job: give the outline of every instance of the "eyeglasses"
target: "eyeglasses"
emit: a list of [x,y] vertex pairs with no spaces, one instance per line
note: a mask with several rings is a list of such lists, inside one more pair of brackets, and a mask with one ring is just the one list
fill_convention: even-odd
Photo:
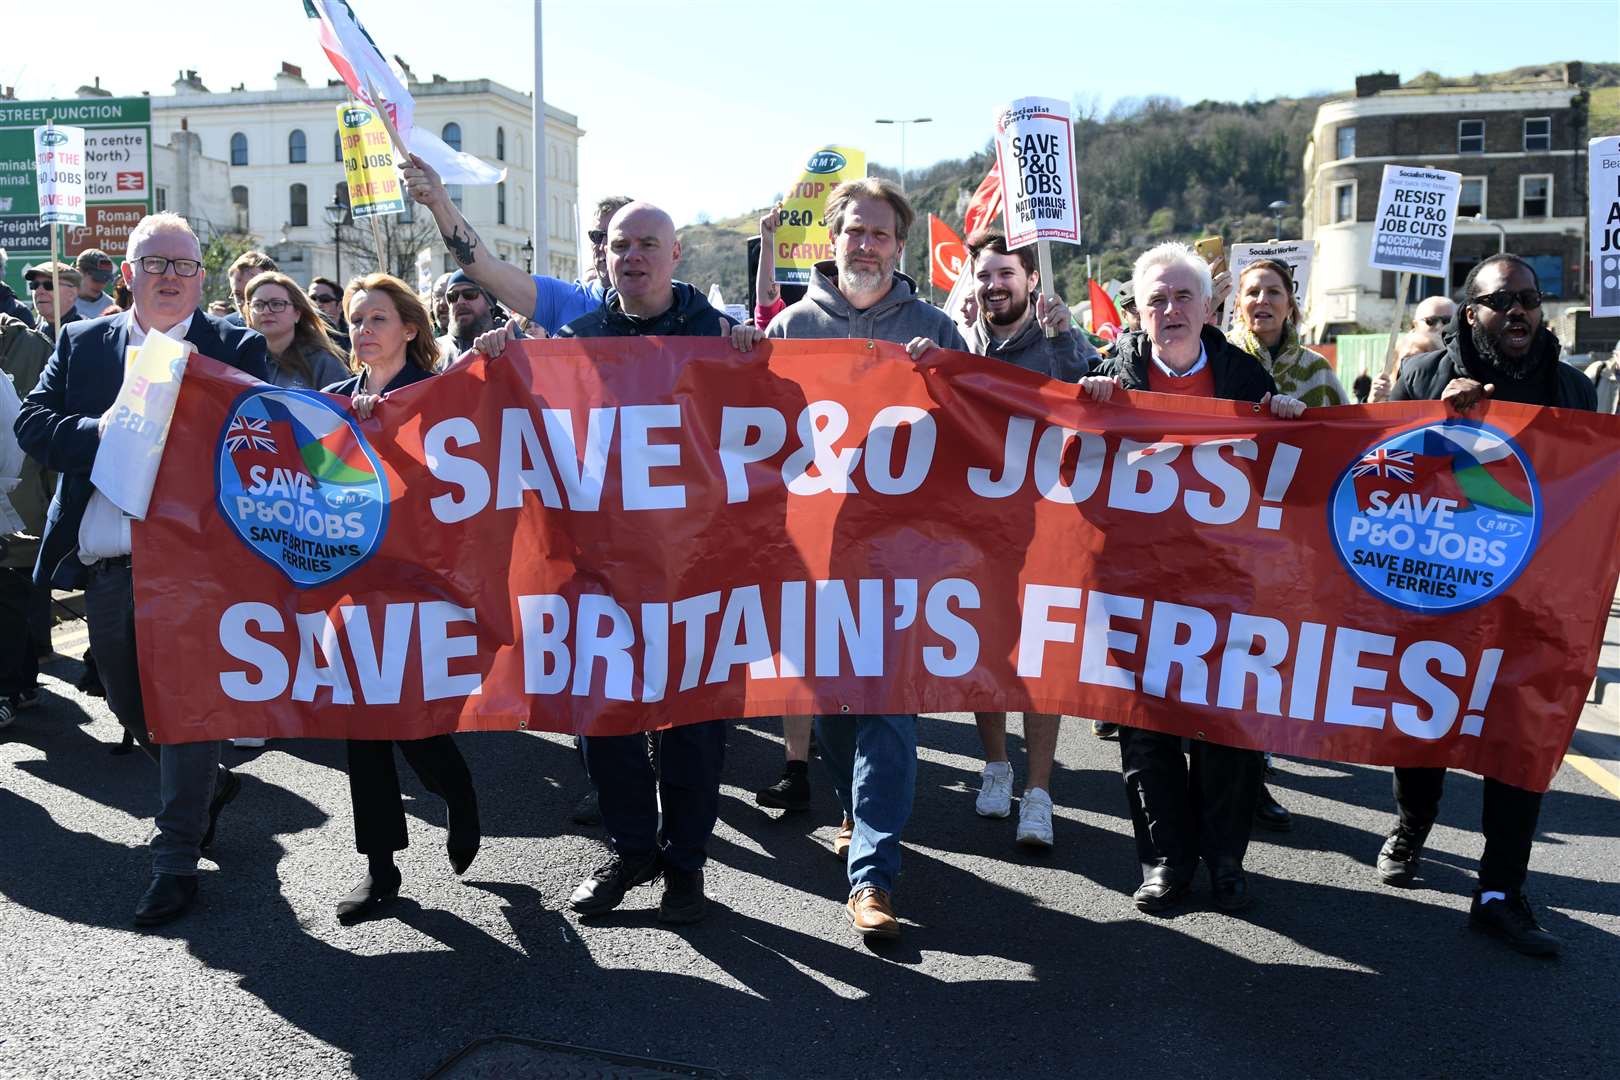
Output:
[[1451,316],[1429,316],[1420,320],[1425,326],[1431,329],[1437,329],[1446,325],[1451,321]]
[[185,278],[195,277],[203,265],[197,260],[184,258],[172,259],[160,256],[143,256],[136,261],[143,272],[152,275],[165,275],[171,267],[177,276]]
[[248,306],[253,312],[261,314],[265,312],[280,313],[288,309],[291,305],[290,301],[278,298],[265,300],[253,299]]
[[446,298],[447,302],[452,303],[463,300],[468,301],[472,301],[478,299],[482,296],[482,291],[476,288],[470,289],[459,289],[450,291],[446,293]]
[[1535,289],[1514,290],[1501,290],[1472,297],[1470,303],[1482,305],[1498,313],[1509,311],[1516,303],[1527,311],[1538,308],[1542,305],[1542,294]]
[[339,302],[339,297],[329,294],[320,294],[312,293],[308,296],[314,303],[322,305]]
[[599,246],[605,244],[608,235],[605,230],[597,229],[590,229],[587,234],[590,241],[593,246]]

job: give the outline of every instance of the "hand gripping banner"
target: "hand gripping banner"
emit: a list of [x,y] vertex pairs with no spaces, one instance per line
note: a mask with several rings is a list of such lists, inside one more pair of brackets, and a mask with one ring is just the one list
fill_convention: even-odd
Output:
[[1541,790],[1559,767],[1589,686],[1620,563],[1620,418],[1496,403],[1458,420],[1436,402],[1311,410],[1299,421],[1276,421],[1251,404],[1119,392],[1109,403],[995,360],[936,350],[914,365],[897,346],[862,341],[772,342],[740,355],[723,338],[522,343],[389,395],[365,423],[341,399],[261,385],[200,356],[191,358],[146,521],[133,525],[138,640],[148,721],[160,742],[247,736],[408,739],[457,730],[530,729],[615,734],[708,719],[781,714],[1025,710],[1098,718],[1299,757],[1462,768]]

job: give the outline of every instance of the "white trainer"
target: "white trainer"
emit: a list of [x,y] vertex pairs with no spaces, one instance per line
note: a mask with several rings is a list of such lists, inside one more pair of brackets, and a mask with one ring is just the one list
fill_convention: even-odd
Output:
[[1005,818],[1011,814],[1012,786],[1012,773],[1010,762],[987,762],[981,777],[981,790],[977,797],[975,807],[977,814],[984,817]]
[[1045,790],[1036,788],[1026,790],[1022,798],[1016,840],[1019,845],[1050,850],[1054,845],[1052,818],[1052,800]]

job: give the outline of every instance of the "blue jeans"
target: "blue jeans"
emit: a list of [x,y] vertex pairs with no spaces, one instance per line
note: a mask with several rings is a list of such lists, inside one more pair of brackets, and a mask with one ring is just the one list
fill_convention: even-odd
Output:
[[[195,875],[220,765],[220,742],[211,740],[158,746],[160,807],[155,820],[157,832],[151,843],[154,873]],[[84,594],[91,649],[95,655],[111,711],[146,746],[146,727],[137,660],[131,571],[127,565],[104,563],[92,567]],[[174,663],[188,662],[182,649],[174,655]]]
[[828,715],[815,717],[816,736],[846,817],[855,822],[847,869],[852,894],[864,886],[874,886],[891,894],[900,868],[900,836],[912,808],[916,778],[917,716],[906,714],[876,714],[872,715]]

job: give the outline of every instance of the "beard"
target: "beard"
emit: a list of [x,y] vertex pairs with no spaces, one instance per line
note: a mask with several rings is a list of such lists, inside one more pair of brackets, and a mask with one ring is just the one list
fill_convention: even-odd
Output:
[[1007,309],[999,315],[991,314],[988,302],[981,302],[981,309],[985,311],[987,321],[997,326],[1004,327],[1016,325],[1024,318],[1029,309],[1030,297],[1027,292],[1020,298],[1014,298],[1009,293],[1009,303]]
[[849,265],[846,256],[840,256],[837,261],[837,266],[840,286],[856,293],[874,292],[891,281],[898,262],[897,258],[879,259],[879,266],[873,270],[867,270]]
[[1530,345],[1522,356],[1514,357],[1504,352],[1499,346],[1496,338],[1487,332],[1477,320],[1470,329],[1471,341],[1478,355],[1486,364],[1510,379],[1519,380],[1526,379],[1538,365],[1535,346],[1536,335],[1531,336]]

